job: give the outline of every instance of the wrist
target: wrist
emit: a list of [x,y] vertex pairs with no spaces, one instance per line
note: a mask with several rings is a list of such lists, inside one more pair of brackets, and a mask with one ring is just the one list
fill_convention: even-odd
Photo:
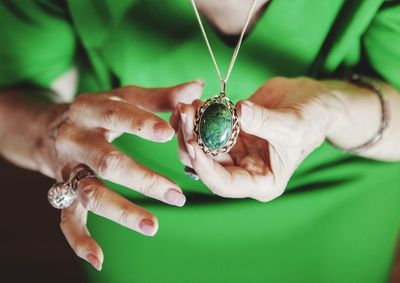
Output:
[[382,115],[380,107],[379,98],[374,91],[346,81],[332,80],[321,81],[327,90],[329,99],[327,99],[328,111],[330,117],[330,124],[328,128],[326,138],[333,144],[342,149],[350,149],[355,148],[363,144],[375,135],[380,126]]
[[326,112],[328,116],[328,126],[326,132],[326,138],[331,141],[337,140],[348,127],[346,126],[349,120],[349,116],[343,96],[344,95],[342,91],[344,82],[329,80],[324,80],[319,82],[323,85],[323,92],[322,99],[323,103],[326,108]]
[[31,170],[38,170],[37,162],[34,158],[34,154],[40,154],[34,151],[38,148],[44,149],[45,145],[41,143],[46,141],[46,130],[51,120],[54,119],[55,113],[59,111],[60,107],[53,104],[45,103],[33,100],[31,93],[11,90],[5,90],[0,93],[0,117],[2,121],[0,129],[0,154],[5,158],[16,165]]

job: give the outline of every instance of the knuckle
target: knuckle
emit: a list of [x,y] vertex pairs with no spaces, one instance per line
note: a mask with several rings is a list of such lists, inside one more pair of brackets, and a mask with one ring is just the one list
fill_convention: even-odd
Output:
[[69,123],[65,121],[60,125],[56,131],[55,135],[56,141],[65,140],[69,140],[72,138],[73,128]]
[[99,152],[95,161],[95,167],[97,170],[100,176],[107,178],[114,173],[118,172],[118,168],[121,162],[121,154],[118,150],[114,149],[106,149],[108,150],[103,150]]
[[69,109],[71,113],[75,113],[79,111],[82,107],[86,106],[89,100],[91,99],[92,95],[88,93],[84,93],[76,97],[76,98],[70,106]]
[[53,132],[52,136],[53,135],[52,139],[54,140],[54,148],[57,153],[57,154],[61,154],[66,151],[68,147],[76,142],[77,132],[75,128],[67,121],[65,121]]
[[130,226],[132,215],[130,208],[131,207],[125,206],[120,210],[120,212],[117,218],[117,222],[122,225],[126,226]]
[[107,103],[104,110],[104,115],[103,117],[106,123],[111,126],[114,127],[116,124],[117,123],[119,110],[120,110],[119,103],[115,101],[111,101]]
[[158,176],[153,172],[149,170],[146,170],[143,174],[143,176],[141,186],[141,193],[147,196],[155,195],[154,194],[154,193],[160,186],[160,182]]
[[81,188],[80,192],[82,205],[85,209],[93,211],[97,211],[101,210],[101,207],[103,202],[104,190],[101,189],[98,185],[94,184],[89,184]]

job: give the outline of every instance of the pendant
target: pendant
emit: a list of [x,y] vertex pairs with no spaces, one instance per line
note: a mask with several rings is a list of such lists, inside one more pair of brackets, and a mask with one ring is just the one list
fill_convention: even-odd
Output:
[[223,153],[229,152],[230,149],[235,145],[240,129],[240,122],[234,105],[224,94],[207,99],[201,107],[197,111],[194,121],[194,134],[197,142],[204,152],[213,156],[217,156]]

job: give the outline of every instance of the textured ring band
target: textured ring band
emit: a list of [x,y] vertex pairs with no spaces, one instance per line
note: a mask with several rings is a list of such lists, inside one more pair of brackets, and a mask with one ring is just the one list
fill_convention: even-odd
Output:
[[77,171],[77,173],[71,178],[69,182],[73,190],[76,191],[79,183],[82,179],[90,177],[96,177],[96,175],[92,169],[85,165],[81,165],[74,171]]

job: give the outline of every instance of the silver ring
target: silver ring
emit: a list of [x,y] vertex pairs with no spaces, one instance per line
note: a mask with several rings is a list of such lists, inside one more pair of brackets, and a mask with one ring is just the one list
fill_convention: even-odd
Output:
[[51,205],[55,208],[60,209],[64,209],[70,207],[74,202],[77,197],[76,191],[78,187],[79,182],[85,178],[92,177],[96,177],[95,173],[88,167],[84,165],[80,165],[75,168],[74,172],[76,172],[70,180],[66,182],[59,182],[52,185],[48,192],[48,200]]
[[191,178],[197,181],[198,180],[200,179],[195,170],[192,168],[188,166],[185,166],[184,169],[185,174]]
[[75,168],[73,172],[76,172],[70,180],[69,182],[71,187],[75,191],[77,190],[79,182],[85,178],[92,177],[96,177],[96,175],[92,169],[85,165],[79,165],[79,166]]

